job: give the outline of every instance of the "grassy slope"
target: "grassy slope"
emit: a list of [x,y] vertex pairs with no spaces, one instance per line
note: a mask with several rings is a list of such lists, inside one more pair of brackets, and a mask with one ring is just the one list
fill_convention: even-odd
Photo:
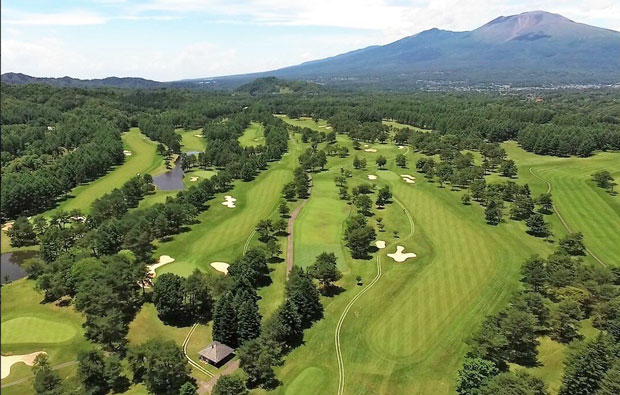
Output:
[[[1,325],[2,339],[1,350],[3,355],[10,354],[26,354],[38,351],[47,351],[51,364],[55,365],[74,360],[78,351],[88,348],[88,342],[83,338],[82,316],[71,307],[59,307],[54,304],[41,304],[42,296],[34,288],[35,282],[23,279],[10,284],[2,286],[1,291]],[[12,367],[11,373],[2,383],[12,382],[25,377],[31,377],[31,368],[23,364],[17,364]],[[31,393],[31,381],[1,390],[3,394],[18,394]],[[72,366],[59,370],[62,377],[73,376],[76,367]]]
[[[390,160],[388,171],[377,171],[373,163],[376,155],[357,151],[356,155],[368,157],[369,170],[354,172],[356,182],[365,182],[367,174],[378,174],[377,184],[389,184],[395,195],[407,208],[414,218],[416,233],[412,239],[398,242],[418,254],[418,258],[397,265],[384,255],[395,250],[394,245],[381,251],[384,275],[371,290],[354,305],[342,328],[341,339],[345,368],[345,393],[449,393],[453,390],[455,373],[466,349],[464,340],[486,315],[503,307],[512,291],[518,288],[518,272],[521,262],[533,252],[548,253],[551,246],[524,233],[524,225],[510,221],[494,228],[483,223],[483,210],[478,205],[464,206],[459,203],[459,194],[443,189],[417,175],[418,182],[414,185],[404,183],[397,174],[415,174],[413,169],[396,169]],[[367,281],[375,275],[374,261],[352,261],[344,250],[345,276],[341,282],[346,291],[340,295],[324,301],[327,316],[306,333],[306,345],[295,350],[277,372],[284,385],[277,389],[278,394],[335,393],[338,382],[338,372],[334,348],[334,333],[337,321],[344,307],[361,288],[354,285],[354,277],[359,274]],[[343,202],[339,201],[332,174],[326,172],[315,176],[315,190],[296,227],[302,234],[331,233],[330,242],[334,243],[343,219]],[[393,204],[379,215],[404,236],[410,231],[399,206]],[[305,238],[296,242],[295,260],[305,266],[317,251],[317,240]],[[373,145],[392,159],[399,151],[387,145]],[[330,158],[329,166],[337,171],[342,160]],[[389,231],[378,236],[389,243],[395,241]],[[333,207],[328,216],[324,214],[326,207]],[[325,220],[317,220],[315,215],[324,215]],[[416,155],[409,153],[411,165]],[[331,203],[320,201],[331,196]],[[346,161],[350,169],[351,156]]]
[[[616,179],[620,179],[620,153],[600,153],[588,158],[563,158],[540,156],[524,151],[513,142],[503,144],[509,157],[517,161],[520,180],[529,184],[534,194],[537,195],[547,190],[547,185],[529,172],[529,168],[537,175],[552,184],[552,193],[555,206],[567,223],[572,232],[581,231],[584,235],[584,241],[592,252],[608,265],[620,266],[620,234],[617,230],[620,223],[620,196],[613,196],[596,186],[590,179],[592,173],[601,170],[608,170]],[[552,216],[553,230],[557,238],[565,235],[566,231],[556,216]]]
[[261,124],[256,122],[252,122],[249,127],[245,130],[243,135],[238,139],[241,146],[253,146],[264,145],[264,126]]

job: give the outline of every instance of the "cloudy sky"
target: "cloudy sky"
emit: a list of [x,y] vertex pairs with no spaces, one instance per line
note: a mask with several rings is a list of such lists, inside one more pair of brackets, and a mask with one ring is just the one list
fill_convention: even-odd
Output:
[[164,81],[263,71],[329,56],[375,44],[383,44],[434,27],[450,30],[471,30],[501,15],[509,15],[532,10],[543,10],[558,13],[576,21],[620,31],[620,0],[275,0],[33,0],[3,0],[1,4],[1,72],[20,72],[37,76],[91,78],[111,76],[136,76]]

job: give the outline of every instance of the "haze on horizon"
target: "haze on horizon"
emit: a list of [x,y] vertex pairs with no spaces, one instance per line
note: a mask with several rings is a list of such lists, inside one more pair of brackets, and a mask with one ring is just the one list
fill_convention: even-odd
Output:
[[1,23],[1,73],[18,72],[43,77],[103,78],[108,76],[139,77],[165,81],[264,71],[330,56],[371,45],[387,43],[434,27],[455,31],[472,30],[501,15],[505,16],[533,10],[542,10],[560,14],[577,22],[620,31],[620,3],[613,0],[570,0],[566,1],[510,0],[445,0],[433,1],[401,0],[347,0],[337,1],[317,0],[309,4],[291,4],[285,0],[257,0],[235,1],[213,0],[145,0],[141,1],[103,0],[50,2],[41,0],[2,1]]

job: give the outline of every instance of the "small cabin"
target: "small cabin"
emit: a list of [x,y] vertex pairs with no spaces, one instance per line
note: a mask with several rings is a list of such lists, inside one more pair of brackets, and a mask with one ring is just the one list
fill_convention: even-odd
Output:
[[201,361],[205,362],[217,367],[221,366],[234,357],[234,349],[224,344],[217,341],[214,341],[198,353]]

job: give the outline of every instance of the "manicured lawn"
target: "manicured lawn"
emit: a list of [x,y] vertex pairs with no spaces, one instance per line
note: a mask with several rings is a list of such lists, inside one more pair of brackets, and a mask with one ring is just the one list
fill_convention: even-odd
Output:
[[121,187],[123,184],[138,173],[143,174],[151,172],[160,166],[163,160],[162,157],[156,154],[156,143],[143,136],[137,128],[131,128],[130,131],[123,135],[123,140],[126,150],[132,151],[132,155],[127,157],[124,163],[114,169],[104,176],[88,184],[78,186],[71,191],[71,197],[58,205],[58,207],[45,213],[48,217],[58,210],[66,210],[79,209],[88,214],[91,205],[94,201],[115,188]]
[[[210,207],[198,217],[199,223],[191,227],[191,231],[176,235],[172,241],[163,243],[158,246],[155,256],[169,255],[177,260],[159,269],[158,273],[172,272],[182,275],[189,275],[196,268],[207,271],[211,271],[210,263],[216,261],[231,262],[242,254],[245,243],[259,221],[269,217],[278,207],[281,197],[281,191],[284,184],[292,179],[292,171],[297,162],[298,147],[295,143],[291,142],[290,150],[279,163],[273,163],[254,180],[250,182],[244,182],[238,181],[232,190],[217,196],[208,203]],[[229,195],[237,199],[235,208],[229,208],[221,204],[224,200],[224,195]]]
[[202,128],[194,130],[189,130],[177,129],[176,132],[182,136],[182,149],[184,152],[191,151],[196,151],[203,152],[206,147],[206,140],[202,137],[198,137],[202,135]]
[[[612,266],[620,266],[620,232],[618,231],[620,222],[620,195],[613,196],[595,185],[590,179],[592,173],[601,170],[608,170],[616,180],[620,179],[620,153],[599,153],[587,158],[563,158],[540,156],[524,151],[514,142],[504,143],[508,156],[517,162],[521,182],[527,182],[535,196],[547,191],[548,185],[530,172],[530,167],[534,174],[549,182],[552,187],[551,191],[556,208],[567,223],[572,232],[583,232],[585,245],[601,260],[606,264]],[[557,216],[551,216],[553,230],[559,239],[567,233]]]
[[245,147],[252,146],[265,145],[264,132],[264,126],[261,124],[256,122],[252,122],[249,127],[245,130],[243,135],[238,139],[240,144]]
[[[552,246],[525,233],[524,224],[509,221],[496,227],[485,225],[482,207],[477,205],[465,206],[459,202],[460,195],[427,181],[412,168],[418,154],[408,153],[410,169],[395,168],[392,158],[399,152],[393,145],[373,144],[374,148],[388,157],[388,170],[377,170],[374,160],[378,154],[355,150],[346,160],[330,158],[328,165],[330,171],[314,175],[315,189],[296,225],[295,255],[296,263],[306,266],[321,248],[337,252],[345,275],[339,283],[345,290],[341,295],[324,299],[325,317],[306,332],[305,345],[293,351],[286,359],[284,366],[278,369],[278,377],[284,384],[275,391],[281,393],[337,393],[338,369],[335,352],[334,335],[337,322],[345,306],[362,288],[355,285],[355,276],[360,275],[366,284],[376,273],[375,261],[351,260],[347,250],[337,245],[341,239],[341,229],[348,207],[338,197],[333,178],[344,161],[350,169],[353,155],[368,158],[368,169],[354,171],[354,178],[349,180],[349,186],[372,182],[367,179],[368,174],[377,175],[376,185],[389,185],[395,196],[413,216],[415,235],[408,239],[409,224],[401,207],[394,203],[377,213],[386,225],[386,232],[377,234],[379,239],[387,241],[388,247],[380,251],[383,273],[380,279],[352,308],[344,322],[340,337],[345,369],[345,393],[453,393],[454,377],[466,350],[465,340],[486,316],[505,306],[512,292],[519,288],[519,268],[524,259],[533,253],[548,254]],[[403,263],[396,263],[384,254],[394,252],[396,244],[419,255]],[[398,174],[416,175],[416,184],[406,184]],[[399,238],[394,237],[393,230],[398,230]]]
[[[48,353],[52,366],[75,360],[78,351],[88,348],[88,342],[83,338],[82,316],[71,307],[60,307],[55,304],[41,304],[43,297],[35,289],[34,281],[23,279],[7,285],[3,285],[1,289],[1,350],[3,355],[27,354],[38,351],[44,351]],[[3,384],[15,381],[22,378],[31,377],[31,368],[23,364],[16,364],[7,378],[2,380]],[[7,388],[6,393],[31,393],[31,384],[28,380],[25,384]],[[71,377],[74,372],[71,367],[63,368],[60,373]]]

